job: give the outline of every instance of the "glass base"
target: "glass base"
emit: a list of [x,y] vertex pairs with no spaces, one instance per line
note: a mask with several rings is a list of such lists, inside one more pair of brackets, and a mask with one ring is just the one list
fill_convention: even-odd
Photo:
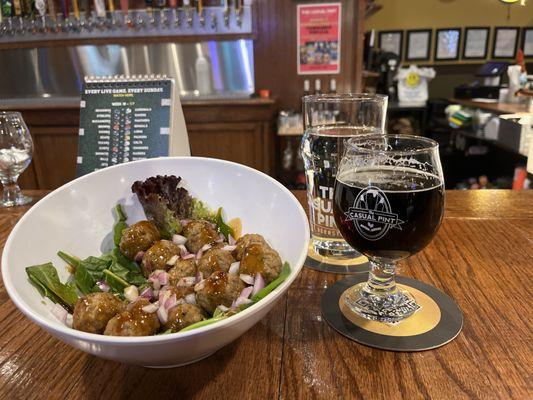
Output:
[[346,303],[352,311],[364,318],[381,322],[390,323],[396,323],[410,316],[420,308],[411,294],[404,290],[397,289],[394,294],[380,295],[372,294],[369,289],[368,283],[364,282],[352,287],[346,297]]
[[350,246],[342,239],[329,239],[313,237],[311,240],[313,251],[321,256],[342,259],[351,259],[359,257],[360,253],[355,250]]
[[33,200],[33,198],[28,196],[20,195],[15,200],[11,201],[0,201],[0,208],[3,208],[12,207],[25,205],[31,203]]

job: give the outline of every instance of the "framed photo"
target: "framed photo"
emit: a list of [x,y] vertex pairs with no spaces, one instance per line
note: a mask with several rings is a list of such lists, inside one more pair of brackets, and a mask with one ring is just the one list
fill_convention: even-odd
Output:
[[406,55],[405,59],[408,61],[425,61],[429,60],[430,56],[430,52],[431,40],[432,31],[428,29],[422,29],[418,30],[411,30],[407,31],[407,42]]
[[435,61],[458,60],[459,56],[459,52],[461,32],[461,28],[446,28],[442,29],[436,29],[436,37],[434,59]]
[[498,59],[499,58],[515,58],[518,41],[518,37],[519,29],[515,27],[496,27],[495,29],[492,52],[492,58]]
[[533,57],[533,27],[527,27],[522,29],[522,48],[525,57]]
[[488,27],[467,27],[465,31],[463,46],[463,50],[462,59],[486,59],[487,57],[489,40],[490,28]]
[[403,41],[403,31],[380,31],[378,38],[378,46],[382,51],[389,52],[396,54],[401,59],[402,55]]

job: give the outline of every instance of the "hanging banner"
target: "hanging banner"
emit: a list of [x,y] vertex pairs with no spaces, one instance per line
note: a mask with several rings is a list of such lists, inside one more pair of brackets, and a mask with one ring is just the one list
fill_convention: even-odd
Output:
[[338,74],[340,71],[340,58],[341,54],[340,50],[341,40],[341,3],[316,3],[314,4],[301,4],[297,6],[297,51],[298,75],[313,74]]

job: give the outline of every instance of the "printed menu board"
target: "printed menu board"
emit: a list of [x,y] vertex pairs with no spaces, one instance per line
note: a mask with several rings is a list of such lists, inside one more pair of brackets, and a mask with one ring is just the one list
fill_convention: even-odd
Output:
[[315,3],[313,4],[301,4],[297,6],[297,48],[298,74],[336,74],[340,72],[341,26],[341,3]]
[[172,110],[173,80],[165,78],[161,79],[145,77],[137,79],[120,79],[85,80],[80,107],[80,123],[77,162],[77,176],[81,176],[90,172],[110,166],[131,161],[169,155],[169,138]]

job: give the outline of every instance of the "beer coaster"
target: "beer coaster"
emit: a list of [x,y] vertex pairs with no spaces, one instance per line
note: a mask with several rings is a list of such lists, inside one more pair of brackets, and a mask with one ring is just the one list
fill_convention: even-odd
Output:
[[326,320],[333,328],[346,337],[364,345],[384,350],[409,352],[429,350],[445,345],[456,337],[462,329],[463,321],[462,312],[456,303],[450,297],[434,287],[419,281],[404,277],[397,277],[396,281],[401,288],[409,291],[420,305],[420,309],[412,315],[399,323],[391,324],[368,320],[354,313],[346,304],[344,298],[347,290],[353,286],[365,282],[368,277],[361,274],[342,279],[326,290],[322,298],[321,306],[323,315]]
[[312,269],[323,272],[327,272],[341,274],[347,274],[369,272],[370,270],[370,266],[367,258],[356,251],[357,257],[344,257],[346,258],[329,257],[323,256],[315,252],[312,244],[309,244],[308,255],[304,265]]

